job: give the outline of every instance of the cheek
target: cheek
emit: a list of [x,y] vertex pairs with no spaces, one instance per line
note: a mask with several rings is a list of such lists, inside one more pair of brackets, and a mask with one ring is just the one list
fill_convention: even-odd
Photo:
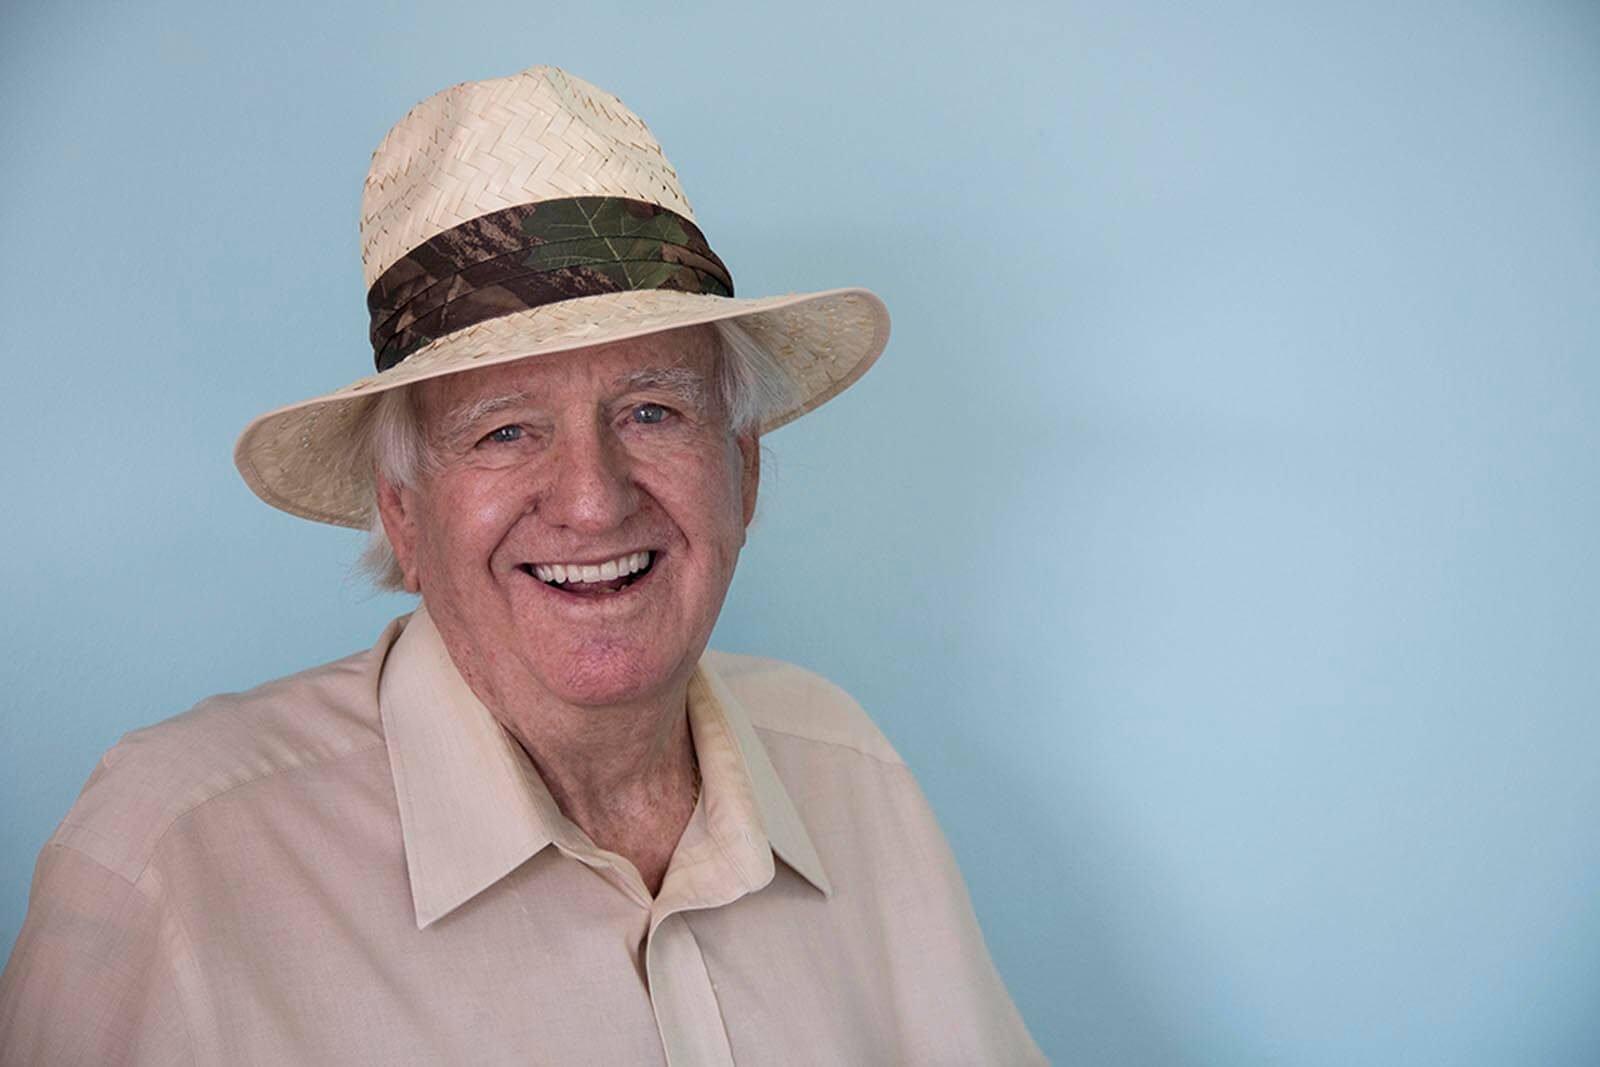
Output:
[[490,557],[524,509],[513,488],[502,484],[506,479],[487,476],[448,479],[431,489],[423,529],[419,530],[419,562],[426,558],[436,573],[482,569],[490,564]]
[[723,562],[731,568],[746,539],[746,492],[738,451],[734,450],[724,464],[710,463],[703,469],[692,500],[698,503],[702,537],[708,537],[725,558]]
[[661,483],[671,487],[670,491],[677,513],[691,521],[693,526],[703,532],[713,529],[719,530],[729,524],[731,518],[736,520],[742,509],[742,483],[738,452],[724,454],[720,450],[712,455],[695,457],[696,462],[686,462],[662,471]]

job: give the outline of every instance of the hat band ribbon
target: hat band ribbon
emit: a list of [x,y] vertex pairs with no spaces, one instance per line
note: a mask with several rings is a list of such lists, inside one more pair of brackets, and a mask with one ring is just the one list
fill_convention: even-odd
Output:
[[612,292],[664,289],[732,297],[732,277],[693,222],[661,206],[628,198],[595,196],[549,200],[507,208],[466,221],[427,240],[388,268],[369,290],[370,335],[378,371],[386,371],[433,340],[477,323],[556,302]]

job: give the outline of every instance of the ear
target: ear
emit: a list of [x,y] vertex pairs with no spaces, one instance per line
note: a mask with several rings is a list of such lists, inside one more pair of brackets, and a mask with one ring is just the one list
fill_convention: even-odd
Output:
[[414,495],[412,490],[394,485],[381,475],[375,473],[376,496],[379,513],[384,529],[404,577],[404,587],[407,592],[420,594],[420,584],[415,563],[416,533]]
[[738,437],[741,466],[741,488],[744,526],[748,527],[753,519],[755,511],[760,472],[760,448],[758,436],[754,433]]

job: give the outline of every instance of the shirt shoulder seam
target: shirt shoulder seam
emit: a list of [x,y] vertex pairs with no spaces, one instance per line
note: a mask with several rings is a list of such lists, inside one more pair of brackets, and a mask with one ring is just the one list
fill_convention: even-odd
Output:
[[[49,844],[58,847],[68,848],[132,885],[136,885],[142,879],[166,838],[182,821],[202,807],[241,788],[255,784],[283,773],[307,769],[333,763],[350,758],[383,746],[385,741],[381,735],[369,743],[335,754],[321,754],[302,763],[268,769],[206,795],[171,815],[157,837],[151,842],[138,872],[132,879],[81,849],[63,841],[53,840]],[[110,843],[110,839],[85,823],[64,821],[61,828],[88,835]]]
[[812,744],[822,745],[845,750],[867,758],[885,766],[905,769],[905,764],[903,760],[896,758],[888,758],[851,743],[831,740],[816,737],[789,729],[752,723],[753,727],[759,732],[775,734]]
[[[134,889],[138,889],[138,883],[144,872],[141,867],[140,877],[130,878],[123,872],[107,864],[97,857],[72,842],[53,838],[45,843],[45,850],[60,850],[70,852],[102,871],[114,877]],[[90,828],[81,824],[63,824],[63,829],[70,828],[76,833],[80,833],[102,840],[109,840],[105,836]]]

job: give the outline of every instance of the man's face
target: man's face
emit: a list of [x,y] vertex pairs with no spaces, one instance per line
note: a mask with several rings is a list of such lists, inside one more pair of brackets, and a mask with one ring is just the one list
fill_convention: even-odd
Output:
[[759,457],[755,439],[733,437],[714,384],[716,335],[701,326],[457,374],[419,384],[418,409],[434,463],[410,489],[379,483],[380,510],[410,588],[420,591],[458,668],[490,709],[501,711],[552,697],[571,706],[613,705],[667,695],[684,684],[703,650],[723,602],[755,503]]

